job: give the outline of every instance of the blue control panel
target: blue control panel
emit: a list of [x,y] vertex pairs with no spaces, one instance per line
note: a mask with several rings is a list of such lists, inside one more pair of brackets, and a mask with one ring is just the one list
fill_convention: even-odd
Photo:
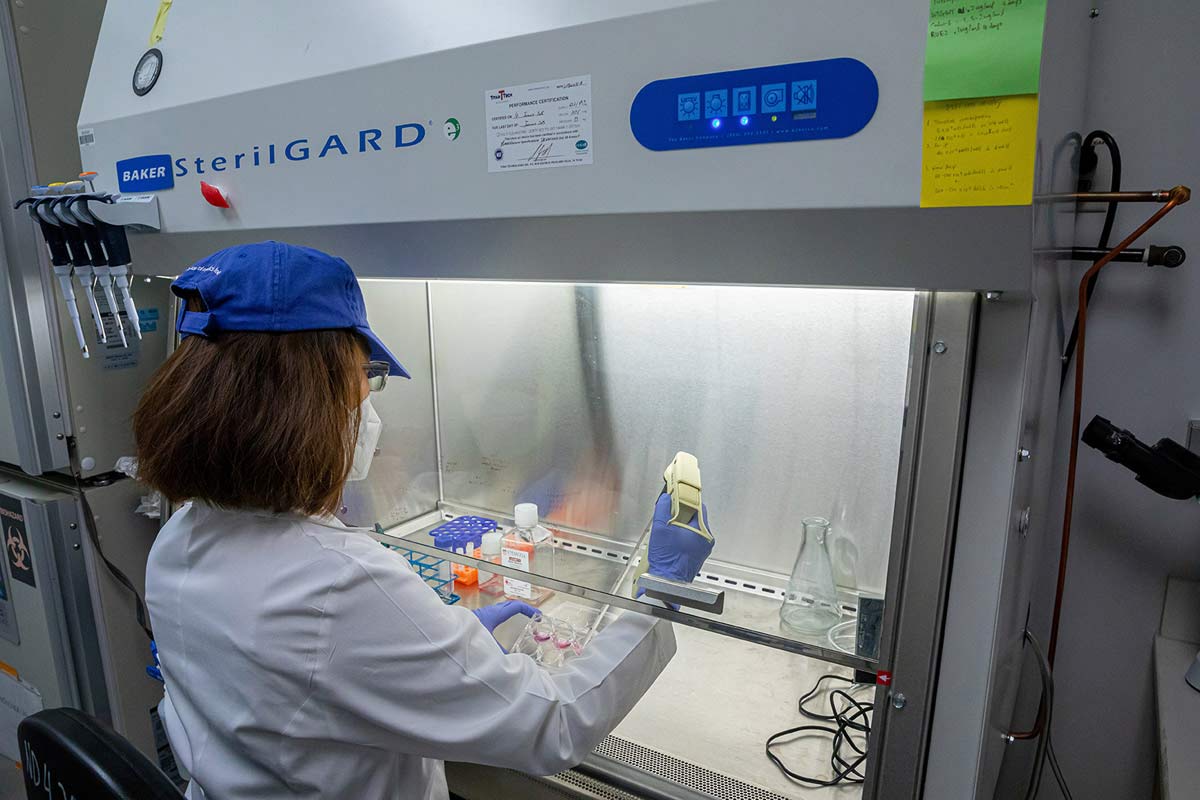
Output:
[[630,110],[630,125],[635,138],[646,148],[657,151],[850,137],[865,127],[872,118],[878,103],[878,82],[869,67],[854,58],[839,58],[658,80],[644,86],[635,97]]

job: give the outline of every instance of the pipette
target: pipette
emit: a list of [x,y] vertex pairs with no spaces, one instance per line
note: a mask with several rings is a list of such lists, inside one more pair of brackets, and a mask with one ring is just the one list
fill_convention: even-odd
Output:
[[76,335],[81,354],[86,360],[90,355],[83,332],[76,303],[71,277],[72,266],[64,235],[59,224],[43,215],[40,209],[49,200],[54,199],[47,196],[51,190],[49,186],[33,187],[32,196],[23,199],[14,205],[14,209],[29,203],[31,218],[38,224],[49,252],[52,268],[62,290],[64,302]]
[[[123,305],[132,327],[138,338],[142,338],[137,309],[133,300],[128,280],[131,258],[124,226],[111,224],[104,221],[93,215],[94,222],[102,236],[109,266],[108,270],[122,294]],[[112,196],[105,195],[92,198],[107,203],[114,203]]]
[[127,265],[114,265],[110,268],[115,281],[122,294],[122,300],[126,314],[130,320],[131,326],[140,341],[142,337],[141,327],[136,306],[131,295],[131,288],[128,280],[129,270]]
[[[101,284],[111,292],[110,270],[103,246],[100,224],[91,213],[84,201],[97,198],[101,195],[82,193],[65,198],[61,201],[72,218],[78,221],[95,273],[101,277]],[[106,296],[111,311],[123,334],[123,330],[115,304],[115,297]],[[99,328],[102,343],[107,341],[102,323]],[[94,294],[89,288],[89,296],[94,304]]]
[[[669,497],[671,516],[665,521],[668,526],[685,530],[712,543],[713,537],[704,518],[699,465],[695,455],[680,451],[664,471],[664,494]],[[632,590],[636,598],[639,591],[644,591],[648,597],[697,608],[717,614],[724,612],[724,590],[711,588],[691,582],[684,582],[647,574],[649,565],[648,547],[655,521],[653,516],[638,550],[638,563],[634,570]]]
[[[99,340],[103,343],[107,343],[107,338],[93,288],[94,278],[93,263],[105,264],[103,252],[90,246],[86,241],[89,231],[70,210],[68,205],[72,197],[63,196],[47,202],[49,212],[62,223],[62,228],[78,283],[84,291]],[[82,190],[84,186],[82,180],[62,184],[59,191],[64,195],[69,195]]]
[[[115,274],[114,266],[114,249],[110,242],[110,230],[114,228],[123,232],[120,226],[113,226],[97,218],[88,211],[85,202],[82,209],[76,208],[76,217],[82,219],[85,213],[88,222],[97,232],[96,244],[102,243],[105,256],[103,266],[99,263],[94,264],[93,270],[104,293],[108,307],[118,332],[123,347],[129,347],[113,286]],[[111,196],[100,194],[87,194],[78,196],[68,201],[74,207],[81,201],[93,199],[108,203],[112,202]],[[136,310],[129,316],[131,301],[124,308],[134,330],[138,332],[140,339],[140,324],[138,324]]]

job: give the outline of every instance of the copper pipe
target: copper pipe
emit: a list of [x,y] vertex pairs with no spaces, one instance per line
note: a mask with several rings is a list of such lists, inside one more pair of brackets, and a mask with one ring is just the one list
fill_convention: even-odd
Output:
[[1178,186],[1168,190],[1135,191],[1093,192],[1080,192],[1043,195],[1036,198],[1040,202],[1071,202],[1080,203],[1103,202],[1153,202],[1164,203],[1169,201],[1176,191],[1181,189],[1190,193],[1187,187]]
[[1048,662],[1053,666],[1055,658],[1064,590],[1074,501],[1074,495],[1080,431],[1087,310],[1087,286],[1096,274],[1176,207],[1190,201],[1190,188],[1183,186],[1177,186],[1169,191],[1166,203],[1129,235],[1089,268],[1082,276],[1078,291],[1078,338],[1076,346],[1072,424],[1064,514],[1056,591],[1048,651]]
[[1035,739],[1042,735],[1045,727],[1046,712],[1048,707],[1043,694],[1039,701],[1038,710],[1034,725],[1029,731],[1011,732],[1004,735],[1011,741]]
[[1048,663],[1036,638],[1027,628],[1023,634],[1023,640],[1028,642],[1037,656],[1042,688],[1036,720],[1033,728],[1028,731],[1006,733],[1004,737],[1009,742],[1039,738],[1047,727],[1054,701],[1053,692],[1053,683]]

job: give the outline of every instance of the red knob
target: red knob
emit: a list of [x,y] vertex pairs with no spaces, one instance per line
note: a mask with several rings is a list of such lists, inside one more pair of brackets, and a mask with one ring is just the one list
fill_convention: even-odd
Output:
[[229,198],[225,191],[217,186],[201,181],[200,186],[202,197],[211,205],[220,208],[230,208],[230,203]]

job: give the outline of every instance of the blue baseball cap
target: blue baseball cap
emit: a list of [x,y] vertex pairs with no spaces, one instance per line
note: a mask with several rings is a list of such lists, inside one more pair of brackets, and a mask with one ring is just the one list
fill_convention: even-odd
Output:
[[253,331],[276,332],[331,329],[351,329],[369,341],[370,359],[388,363],[391,374],[410,378],[409,374],[368,325],[362,294],[354,273],[344,260],[307,247],[272,241],[267,241],[224,248],[187,268],[171,285],[173,293],[182,298],[192,293],[198,294],[206,310],[199,312],[180,308],[176,329],[183,336],[194,335],[211,338],[224,331]]

